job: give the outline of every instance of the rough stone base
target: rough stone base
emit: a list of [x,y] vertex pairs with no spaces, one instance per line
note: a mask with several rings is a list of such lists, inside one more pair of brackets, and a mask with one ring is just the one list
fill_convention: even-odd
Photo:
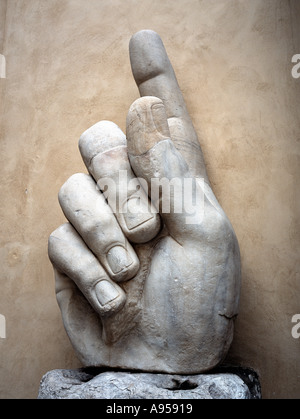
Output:
[[70,370],[60,369],[50,371],[43,376],[40,385],[38,399],[252,399],[261,398],[260,387],[256,373],[250,369],[232,368],[223,371],[219,369],[212,373],[195,375],[177,375],[112,371],[101,371],[91,368]]

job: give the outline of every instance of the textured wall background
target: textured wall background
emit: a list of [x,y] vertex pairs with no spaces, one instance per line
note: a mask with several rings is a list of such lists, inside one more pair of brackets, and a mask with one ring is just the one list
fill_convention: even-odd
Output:
[[46,371],[56,368],[73,368],[79,366],[63,328],[55,298],[52,268],[47,256],[47,237],[64,219],[57,201],[57,193],[63,182],[73,173],[85,170],[76,146],[81,133],[100,119],[113,120],[124,130],[127,108],[139,95],[130,73],[128,43],[132,34],[141,29],[153,29],[161,35],[173,64],[194,123],[199,133],[209,175],[216,194],[234,226],[241,247],[243,280],[240,313],[236,323],[235,338],[227,361],[254,368],[260,375],[264,398],[300,397],[300,339],[294,339],[291,334],[293,314],[300,313],[299,232],[300,79],[291,77],[291,57],[300,51],[300,2],[296,0],[126,0],[0,0],[0,52],[6,56],[6,79],[0,79],[1,111],[1,239],[0,313],[6,317],[6,339],[0,338],[0,398],[21,398],[36,397],[41,377]]

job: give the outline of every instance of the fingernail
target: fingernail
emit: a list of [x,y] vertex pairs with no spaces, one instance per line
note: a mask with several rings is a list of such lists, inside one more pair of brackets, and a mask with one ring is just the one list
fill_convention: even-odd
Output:
[[130,255],[124,247],[120,246],[116,246],[109,250],[107,254],[107,260],[110,267],[113,273],[116,274],[123,270],[125,268],[129,267],[133,262],[133,261]]
[[162,101],[155,97],[146,96],[136,100],[130,107],[127,118],[127,137],[128,153],[131,155],[140,155],[145,153],[158,143],[157,142],[170,138],[166,112]]
[[156,127],[158,132],[166,138],[170,138],[170,134],[167,119],[165,108],[162,102],[160,103],[155,103],[151,106],[151,110],[153,121]]
[[107,304],[118,297],[119,293],[114,286],[110,282],[106,280],[102,280],[96,284],[95,289],[96,296],[100,304],[103,306]]
[[148,209],[148,202],[144,204],[140,198],[133,197],[135,198],[129,198],[123,207],[123,216],[128,229],[131,230],[135,228],[153,218],[153,214],[150,213]]

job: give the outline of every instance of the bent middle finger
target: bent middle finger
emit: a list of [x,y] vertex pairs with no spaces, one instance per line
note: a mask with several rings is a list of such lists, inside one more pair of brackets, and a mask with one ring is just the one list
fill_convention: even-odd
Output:
[[137,179],[131,168],[128,158],[126,137],[119,127],[115,124],[109,121],[100,121],[91,127],[82,134],[79,141],[79,148],[84,162],[89,172],[97,183],[99,187],[104,193],[110,206],[114,213],[125,236],[133,243],[143,243],[147,242],[156,236],[160,229],[160,218],[156,210],[148,199],[148,195],[144,192],[145,183],[141,185],[142,179]]

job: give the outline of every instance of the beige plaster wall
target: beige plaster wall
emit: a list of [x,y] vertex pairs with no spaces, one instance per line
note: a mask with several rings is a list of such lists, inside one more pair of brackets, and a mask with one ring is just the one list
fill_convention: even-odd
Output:
[[300,1],[293,0],[72,0],[0,0],[0,52],[6,56],[6,79],[0,79],[1,97],[1,239],[0,312],[6,318],[6,338],[0,338],[0,398],[36,398],[40,379],[46,371],[56,368],[73,368],[79,366],[63,328],[55,297],[52,269],[47,256],[47,240],[49,233],[65,220],[57,203],[57,192],[64,181],[74,172],[85,171],[77,149],[77,140],[84,130],[100,119],[113,120],[124,130],[127,108],[139,94],[131,77],[128,54],[128,43],[131,35],[141,29],[148,28],[157,31],[162,37],[172,61],[194,123],[199,132],[210,178],[216,194],[232,222],[240,242],[243,280],[240,313],[236,325],[235,338],[227,361],[255,368],[259,372],[264,398],[300,397],[300,340],[291,336],[291,317],[300,311],[299,242],[299,204],[300,80],[291,77],[291,57],[300,51]]

